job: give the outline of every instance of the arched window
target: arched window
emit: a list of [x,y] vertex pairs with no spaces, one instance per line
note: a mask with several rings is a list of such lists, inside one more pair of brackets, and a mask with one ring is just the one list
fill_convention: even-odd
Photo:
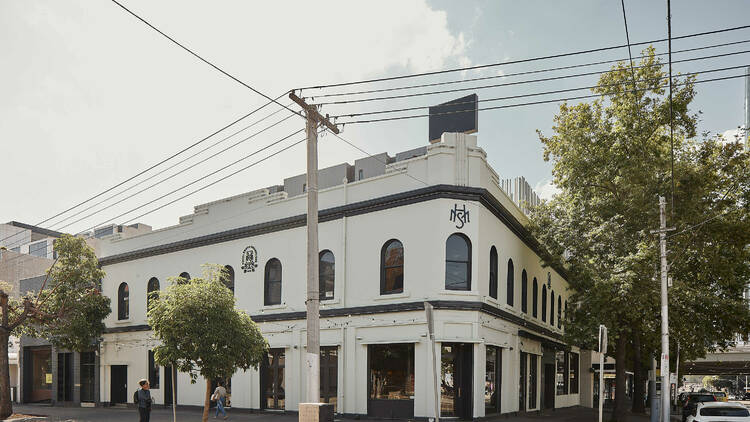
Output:
[[564,318],[567,318],[568,304],[567,300],[565,300],[564,305]]
[[555,325],[554,321],[555,307],[554,296],[554,292],[552,289],[550,292],[550,325],[554,326]]
[[224,268],[225,272],[223,280],[222,280],[227,288],[234,294],[235,290],[235,273],[233,267],[227,264]]
[[124,320],[129,318],[129,288],[127,283],[124,282],[119,285],[118,292],[118,320]]
[[562,301],[561,296],[558,296],[558,312],[557,327],[560,328],[561,328],[562,311]]
[[454,233],[447,238],[446,245],[445,284],[445,290],[471,290],[471,242],[466,236],[460,233]]
[[538,316],[538,285],[537,278],[535,277],[533,278],[532,295],[532,316],[535,318],[539,317]]
[[160,286],[159,281],[156,277],[152,277],[147,284],[147,312],[149,310],[153,299],[158,296],[160,290]]
[[381,250],[381,274],[380,295],[402,293],[404,288],[404,248],[401,242],[395,239],[391,239],[384,244]]
[[319,300],[330,300],[334,299],[335,273],[335,258],[333,253],[329,250],[325,250],[319,253]]
[[541,318],[543,322],[546,322],[547,308],[547,290],[546,285],[542,284],[541,299]]
[[489,266],[489,296],[497,300],[498,296],[498,255],[495,246],[492,246],[490,251]]
[[507,278],[507,304],[513,307],[514,303],[514,269],[512,259],[509,259],[508,263]]
[[522,271],[521,290],[521,311],[524,313],[528,313],[528,288],[527,273],[525,269]]
[[182,284],[186,283],[191,279],[190,274],[186,272],[182,272],[179,276],[181,280],[178,281],[178,284]]
[[282,274],[282,267],[280,262],[277,258],[273,258],[266,262],[264,280],[264,305],[277,305],[281,304]]

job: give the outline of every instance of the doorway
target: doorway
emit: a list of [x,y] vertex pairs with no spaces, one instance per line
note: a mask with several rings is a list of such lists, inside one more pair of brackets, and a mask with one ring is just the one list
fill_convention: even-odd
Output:
[[338,370],[338,346],[332,346],[330,347],[320,347],[320,386],[321,402],[332,404],[336,414],[337,410],[337,392]]
[[519,382],[519,411],[523,411],[527,410],[526,405],[527,379],[527,370],[528,354],[525,352],[520,352],[520,359]]
[[278,349],[270,349],[264,359],[261,368],[261,383],[262,387],[261,394],[261,408],[266,409],[285,410],[285,384],[284,380],[285,358],[285,349],[280,348]]
[[111,365],[111,404],[123,404],[128,403],[127,395],[127,365]]
[[544,363],[544,409],[554,409],[555,403],[554,405],[555,395],[556,381],[555,366],[554,364]]
[[171,366],[164,366],[164,386],[165,384],[164,393],[164,405],[173,405],[173,400],[176,396],[177,391],[176,387],[173,383],[173,378],[176,382],[177,376],[176,369]]
[[472,419],[472,410],[473,354],[473,344],[467,343],[442,343],[441,348],[441,396],[440,411],[442,417],[457,417],[463,419]]
[[368,416],[379,418],[388,418],[392,419],[401,418],[414,418],[414,344],[409,343],[401,344],[374,344],[368,345]]
[[51,401],[52,397],[52,374],[51,347],[47,346],[41,347],[24,347],[23,375],[24,391],[23,402],[36,402]]
[[62,402],[73,401],[73,376],[72,353],[57,353],[57,401]]

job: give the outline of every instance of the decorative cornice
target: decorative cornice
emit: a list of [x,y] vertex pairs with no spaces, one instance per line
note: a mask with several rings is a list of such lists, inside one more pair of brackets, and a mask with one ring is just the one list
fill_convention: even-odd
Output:
[[[540,244],[518,220],[490,192],[483,188],[448,185],[433,185],[427,187],[326,209],[319,211],[319,222],[325,222],[365,214],[437,199],[455,199],[479,202],[502,222],[520,239],[539,256],[543,256]],[[301,227],[306,224],[306,214],[302,214],[280,219],[237,228],[174,242],[101,258],[98,263],[103,266],[220,243]],[[552,266],[563,278],[567,279],[567,274],[563,268]]]

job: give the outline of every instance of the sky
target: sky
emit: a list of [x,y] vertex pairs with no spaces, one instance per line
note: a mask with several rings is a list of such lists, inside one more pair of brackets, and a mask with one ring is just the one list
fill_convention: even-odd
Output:
[[[214,175],[208,174],[304,127],[302,118],[292,117],[210,159],[205,158],[290,115],[273,103],[189,152],[217,144],[159,176],[72,217],[74,213],[122,191],[153,174],[154,170],[63,216],[43,221],[117,184],[195,142],[268,101],[180,49],[110,1],[58,0],[3,0],[0,5],[0,165],[3,175],[0,221],[18,221],[73,233],[108,223],[144,222],[157,228],[177,224],[179,216],[191,214],[195,205],[269,186],[305,171],[303,143],[195,194],[142,217],[135,218],[302,138],[301,134]],[[128,8],[264,95],[275,97],[295,88],[471,66],[625,44],[621,1],[452,1],[448,0],[219,2],[121,0]],[[524,176],[544,198],[553,193],[551,163],[544,161],[537,130],[549,136],[558,103],[480,112],[478,141],[501,178]],[[301,90],[316,103],[315,95],[483,77],[604,60],[627,58],[627,48],[612,51],[364,85]],[[476,92],[480,99],[592,85],[597,79],[590,77],[422,96],[397,100],[323,106],[322,112],[334,115],[436,104]],[[672,36],[746,25],[750,4],[746,0],[673,1]],[[342,136],[368,153],[395,153],[427,144],[427,118],[344,126]],[[701,112],[700,129],[720,134],[743,125],[743,79],[700,84],[693,109]],[[625,0],[631,43],[649,41],[666,37],[666,1]],[[319,138],[320,168],[364,157],[363,153],[330,135]],[[673,41],[673,50],[750,39],[750,29]],[[674,65],[675,73],[750,64],[750,53]],[[674,60],[717,53],[750,50],[750,43],[699,52],[674,54]],[[466,87],[548,76],[543,74],[461,84]],[[172,174],[172,178],[137,195],[128,196]],[[607,66],[599,66],[558,73],[607,70]],[[739,69],[705,77],[741,74]],[[96,212],[122,198],[128,198],[103,212]],[[404,92],[430,92],[436,88],[422,88]],[[657,52],[665,52],[666,44],[658,43]],[[168,193],[191,182],[188,189]]]

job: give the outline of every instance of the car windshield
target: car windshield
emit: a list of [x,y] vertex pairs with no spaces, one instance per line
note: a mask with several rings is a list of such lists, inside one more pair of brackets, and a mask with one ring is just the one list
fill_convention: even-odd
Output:
[[726,395],[726,393],[722,392],[721,392],[712,393],[716,396],[719,397],[725,397]]
[[735,417],[745,417],[750,416],[750,412],[747,408],[733,407],[707,407],[700,410],[700,416],[712,416]]

